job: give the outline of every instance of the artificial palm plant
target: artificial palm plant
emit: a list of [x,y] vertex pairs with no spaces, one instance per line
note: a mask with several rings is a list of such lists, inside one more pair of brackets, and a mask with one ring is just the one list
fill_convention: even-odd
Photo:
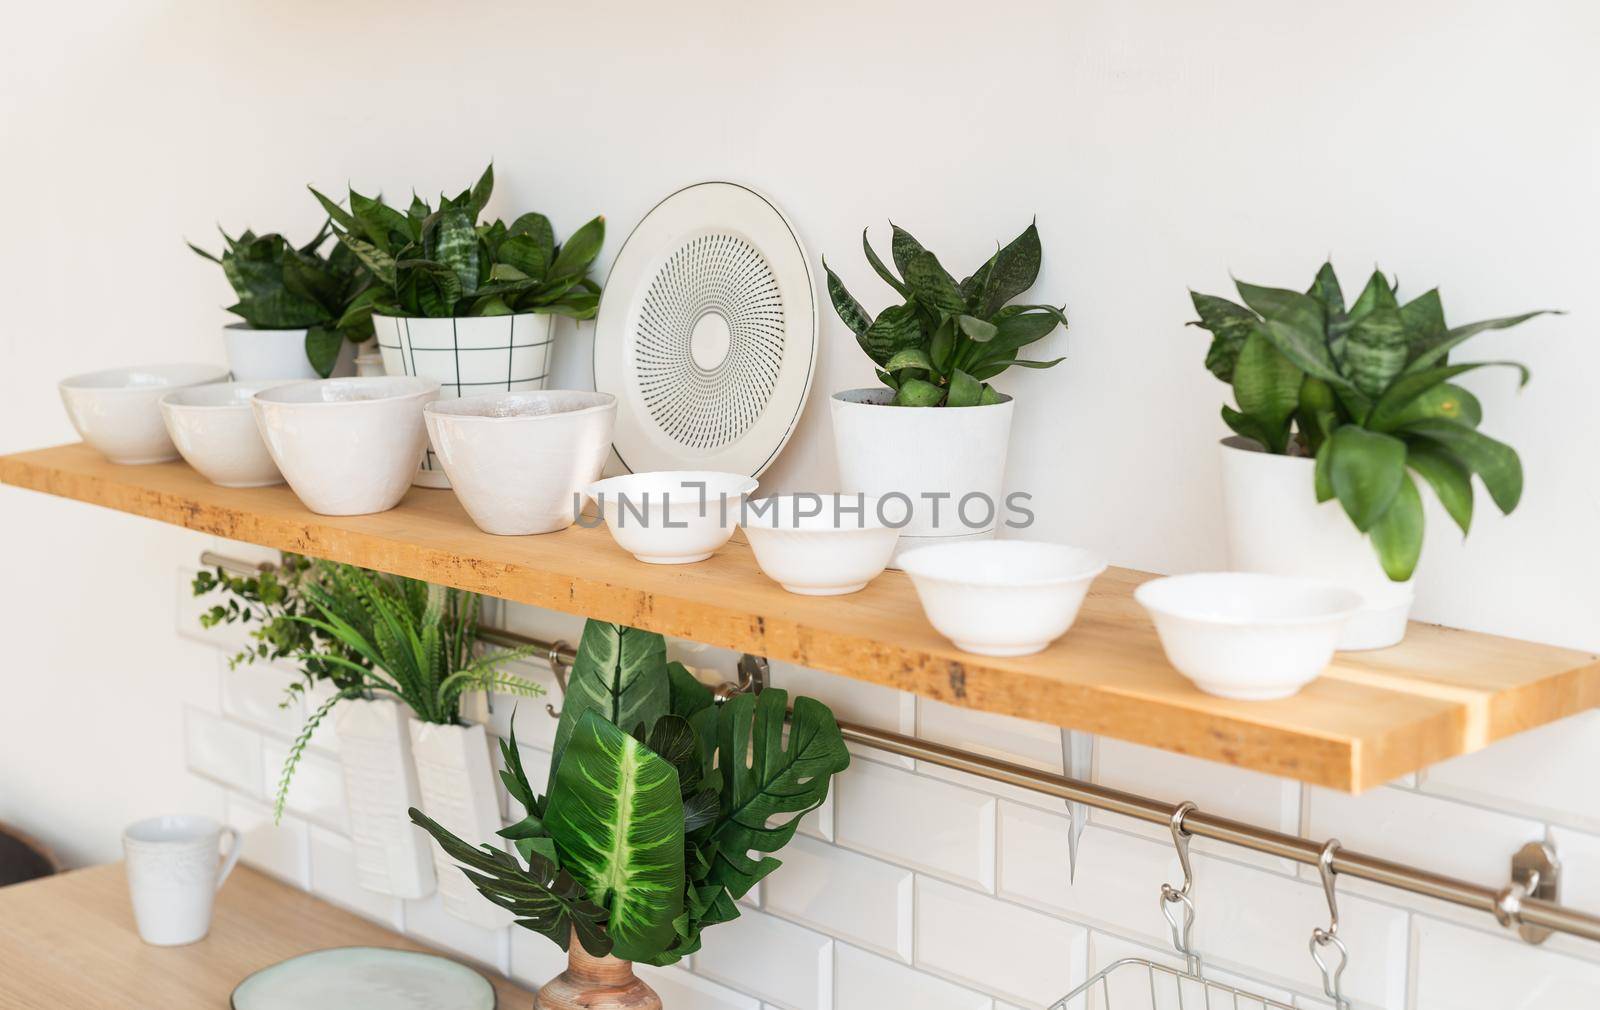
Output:
[[722,705],[680,664],[667,662],[662,636],[592,620],[584,631],[554,742],[551,774],[543,796],[537,793],[523,770],[514,738],[502,742],[503,782],[527,815],[499,834],[514,842],[517,857],[489,844],[474,848],[414,808],[410,817],[430,833],[487,899],[514,914],[518,925],[542,933],[566,951],[574,934],[587,954],[664,965],[700,949],[702,928],[738,917],[736,901],[781,864],[773,855],[793,837],[802,816],[825,801],[831,776],[847,767],[850,758],[830,709],[812,698],[795,698],[792,714],[782,689],[736,696]]

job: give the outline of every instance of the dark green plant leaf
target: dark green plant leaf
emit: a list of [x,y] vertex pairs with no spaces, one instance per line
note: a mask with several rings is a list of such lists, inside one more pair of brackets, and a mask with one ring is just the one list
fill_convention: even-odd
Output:
[[687,719],[706,709],[713,707],[715,696],[712,689],[699,681],[690,670],[681,663],[675,661],[668,664],[669,684],[669,709],[671,713]]
[[[1424,409],[1418,409],[1418,400],[1456,376],[1483,367],[1509,367],[1519,370],[1522,386],[1529,380],[1527,368],[1515,362],[1475,362],[1440,367],[1418,372],[1408,372],[1393,383],[1375,403],[1366,421],[1366,426],[1378,431],[1391,431],[1411,421],[1427,417],[1442,417],[1456,421],[1451,415],[1467,408],[1461,398],[1447,391],[1443,397],[1433,397],[1426,401]],[[1477,407],[1475,399],[1471,406]]]
[[337,203],[318,191],[313,187],[307,186],[309,190],[333,222],[346,231],[360,231],[362,227],[353,216]]
[[533,278],[544,279],[549,266],[555,255],[554,231],[549,219],[543,214],[531,212],[522,215],[515,219],[507,231],[502,243],[506,240],[521,237],[531,240],[535,248],[529,258],[530,262],[538,262],[545,265],[538,271],[523,271]]
[[584,715],[594,710],[616,727],[644,726],[647,731],[668,711],[670,696],[669,678],[661,674],[667,665],[665,643],[662,635],[591,619],[585,625],[575,659],[552,746],[552,769],[549,792],[555,792],[555,779],[568,742]]
[[1434,443],[1418,440],[1408,443],[1407,466],[1425,479],[1444,508],[1465,535],[1469,530],[1472,516],[1474,499],[1470,471],[1453,455]]
[[1406,443],[1390,435],[1369,431],[1356,425],[1344,425],[1334,430],[1326,447],[1332,453],[1327,465],[1330,483],[1341,504],[1359,531],[1368,532],[1392,504],[1405,478]]
[[1335,496],[1331,475],[1331,463],[1333,456],[1330,438],[1325,435],[1324,440],[1319,450],[1315,455],[1314,478],[1314,491],[1316,499],[1319,504],[1332,500]]
[[1276,348],[1258,326],[1246,340],[1239,353],[1233,373],[1233,391],[1240,412],[1256,419],[1267,436],[1266,448],[1276,454],[1283,454],[1287,448],[1290,420],[1299,406],[1303,372]]
[[914,347],[897,352],[884,366],[885,371],[894,372],[907,368],[918,368],[930,371],[934,370],[934,366],[927,353],[921,348]]
[[956,360],[957,329],[953,318],[947,317],[940,321],[928,346],[928,356],[938,377],[946,375],[953,366]]
[[1407,367],[1407,372],[1420,372],[1441,362],[1457,346],[1466,340],[1485,331],[1511,328],[1538,316],[1547,314],[1560,315],[1565,313],[1553,310],[1541,310],[1513,316],[1482,321],[1449,330],[1438,340],[1415,355]]
[[1031,223],[1020,235],[996,254],[985,281],[977,315],[986,318],[992,317],[1000,308],[1032,287],[1037,279],[1042,259],[1042,249],[1036,225]]
[[480,247],[473,220],[463,208],[453,208],[436,212],[423,224],[423,250],[427,260],[449,267],[455,274],[460,290],[458,297],[470,297],[476,293],[479,285]]
[[959,369],[953,369],[946,403],[947,407],[977,406],[982,393],[981,384],[974,377]]
[[1392,581],[1402,582],[1411,578],[1420,555],[1423,539],[1424,514],[1416,484],[1409,474],[1403,473],[1399,488],[1390,505],[1371,527],[1371,538],[1385,572]]
[[911,296],[909,288],[885,266],[872,246],[868,237],[868,229],[863,228],[862,243],[865,256],[875,272],[903,298]]
[[1405,366],[1408,351],[1406,333],[1397,302],[1391,289],[1381,273],[1375,272],[1358,300],[1357,307],[1362,311],[1352,313],[1344,351],[1343,369],[1358,390],[1370,398],[1378,398]]
[[396,263],[394,258],[370,243],[350,234],[340,234],[339,239],[381,283],[391,288],[395,287],[397,282]]
[[305,342],[305,350],[308,360],[319,376],[327,378],[337,363],[339,353],[345,341],[343,334],[334,329],[321,326],[308,327]]
[[906,278],[909,287],[909,265],[911,258],[917,254],[926,252],[925,248],[908,232],[891,222],[892,235],[891,246],[891,257],[901,276]]
[[956,283],[931,252],[921,250],[911,254],[902,269],[912,297],[921,304],[944,313],[959,313],[964,307],[964,301]]
[[1319,269],[1311,287],[1307,293],[1322,305],[1327,320],[1345,314],[1345,305],[1342,290],[1331,262],[1325,262]]
[[1297,415],[1301,433],[1307,449],[1313,455],[1318,455],[1323,442],[1341,422],[1338,401],[1332,388],[1322,380],[1307,376],[1302,381]]
[[921,324],[914,306],[907,304],[885,308],[864,332],[859,337],[858,341],[872,360],[880,366],[884,365],[898,352],[909,347],[918,346],[923,342]]
[[1245,341],[1257,327],[1259,320],[1255,313],[1229,300],[1191,291],[1191,300],[1200,319],[1186,324],[1204,329],[1211,333],[1213,338],[1205,359],[1205,365],[1218,379],[1231,384],[1233,380],[1233,369]]
[[1413,359],[1442,340],[1448,328],[1446,324],[1438,289],[1434,288],[1403,305],[1400,310],[1402,320],[1405,325],[1409,359]]
[[455,315],[455,305],[463,297],[459,279],[455,270],[446,264],[424,260],[402,260],[395,263],[396,289],[402,306],[412,314],[435,318],[447,318]]
[[1322,304],[1310,296],[1291,290],[1261,287],[1238,281],[1236,285],[1245,304],[1261,316],[1265,333],[1279,350],[1303,371],[1336,387],[1355,387],[1336,369],[1325,338],[1325,319]]
[[989,273],[993,268],[996,256],[992,256],[982,266],[971,275],[960,282],[959,289],[964,300],[969,309],[974,310],[978,308]]
[[1269,451],[1274,437],[1262,423],[1260,419],[1243,414],[1225,403],[1220,409],[1222,419],[1235,434],[1252,441]]
[[945,390],[941,387],[920,379],[907,379],[900,385],[893,403],[898,406],[917,407],[930,407],[939,405],[945,395]]
[[[498,271],[502,266],[510,266],[527,279],[538,280],[543,278],[549,267],[547,252],[534,237],[526,235],[515,235],[507,238],[501,242],[497,250],[499,261],[494,269]],[[500,279],[506,277],[503,272],[498,276],[492,271],[491,279]]]
[[[853,297],[833,271],[828,267],[824,258],[823,263],[825,270],[827,291],[837,314],[860,340],[864,337],[873,323],[872,318]],[[862,340],[863,349],[878,363],[882,364],[887,358],[879,359]]]
[[1033,360],[1010,358],[995,362],[988,362],[979,366],[975,366],[972,374],[975,379],[984,380],[1002,373],[1008,368],[1013,366],[1034,369],[1045,369],[1053,367],[1065,360],[1064,356],[1053,359],[1045,360]]
[[1512,512],[1519,502],[1523,486],[1523,473],[1519,457],[1511,447],[1464,425],[1444,420],[1431,419],[1414,422],[1399,430],[1401,434],[1420,436],[1434,442],[1455,457],[1481,479],[1500,511],[1505,514]]
[[472,188],[467,202],[463,208],[473,221],[477,220],[493,192],[494,180],[493,165],[492,161]]
[[574,232],[560,248],[548,272],[548,279],[553,281],[583,276],[598,255],[604,243],[605,231],[604,216],[597,216]]
[[[961,331],[972,340],[979,343],[986,343],[993,340],[998,334],[999,330],[997,325],[963,313],[958,320]],[[1024,315],[1013,318],[1026,318]]]

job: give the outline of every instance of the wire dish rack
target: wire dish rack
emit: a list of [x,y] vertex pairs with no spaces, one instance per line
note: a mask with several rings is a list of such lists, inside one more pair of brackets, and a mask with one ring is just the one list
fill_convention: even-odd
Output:
[[[1290,1004],[1205,977],[1201,959],[1191,943],[1196,908],[1192,897],[1193,879],[1188,850],[1189,834],[1183,827],[1183,819],[1195,806],[1185,802],[1174,811],[1170,827],[1185,880],[1180,888],[1163,882],[1160,893],[1162,913],[1170,928],[1173,947],[1184,959],[1183,970],[1143,958],[1129,957],[1112,962],[1054,1004],[1049,1010],[1275,1010],[1296,1010]],[[1337,1010],[1350,1010],[1350,1003],[1342,994],[1341,977],[1349,956],[1338,934],[1338,915],[1331,861],[1339,843],[1330,840],[1322,851],[1319,867],[1331,917],[1330,927],[1313,929],[1309,947],[1312,958],[1322,973],[1324,990]]]

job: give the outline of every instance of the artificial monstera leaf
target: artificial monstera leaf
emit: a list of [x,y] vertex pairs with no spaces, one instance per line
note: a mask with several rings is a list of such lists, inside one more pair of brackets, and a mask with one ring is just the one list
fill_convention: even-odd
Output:
[[662,635],[591,619],[586,623],[574,663],[552,747],[552,768],[549,791],[554,793],[554,783],[569,740],[585,715],[593,710],[615,726],[631,729],[642,724],[648,733],[659,717],[669,712],[670,690],[664,639]]
[[544,822],[560,854],[562,867],[582,885],[591,899],[608,910],[608,930],[616,956],[629,960],[649,959],[676,943],[673,921],[682,913],[684,894],[684,811],[678,775],[673,766],[604,718],[598,711],[590,710],[580,720],[559,762],[548,800]]
[[718,762],[722,777],[721,812],[711,837],[718,849],[710,880],[725,887],[735,900],[743,896],[752,886],[780,864],[771,855],[751,859],[747,853],[772,853],[783,847],[793,837],[802,815],[824,803],[831,777],[848,766],[850,758],[831,710],[819,702],[805,697],[797,698],[786,737],[787,692],[771,687],[757,695],[739,694],[723,704],[718,721]]

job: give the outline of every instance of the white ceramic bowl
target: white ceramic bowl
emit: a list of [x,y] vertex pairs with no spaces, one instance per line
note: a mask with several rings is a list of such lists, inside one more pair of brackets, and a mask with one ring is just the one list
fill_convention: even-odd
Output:
[[841,595],[860,591],[886,568],[899,539],[899,529],[884,524],[877,514],[877,499],[858,494],[802,494],[770,497],[747,503],[741,524],[761,570],[791,593],[818,596]]
[[158,403],[170,437],[185,461],[209,481],[224,487],[259,487],[283,483],[283,478],[261,438],[249,400],[257,392],[282,382],[265,381],[216,383],[179,389],[163,395]]
[[930,623],[964,652],[994,656],[1021,656],[1041,651],[1070,628],[1093,581],[1106,567],[1106,561],[1086,550],[1061,544],[1018,540],[970,540],[919,548],[901,553],[895,562],[910,576]]
[[326,515],[361,515],[393,509],[406,492],[428,442],[422,412],[424,405],[440,396],[438,380],[395,376],[326,379],[274,386],[256,393],[251,402],[262,439],[292,490],[311,511]]
[[543,534],[567,528],[574,520],[585,489],[599,477],[608,453],[617,406],[616,397],[606,393],[555,390],[535,392],[486,394],[429,403],[423,412],[433,448],[465,510],[482,531],[499,535]]
[[641,561],[655,564],[685,564],[704,560],[726,543],[738,525],[744,500],[757,486],[756,479],[740,474],[710,471],[657,471],[614,477],[591,484],[587,490],[618,545]]
[[1169,661],[1202,691],[1227,698],[1261,700],[1291,696],[1321,673],[1329,662],[1348,620],[1360,610],[1364,598],[1352,590],[1319,581],[1252,573],[1199,573],[1153,580],[1138,587],[1133,595],[1151,616]]
[[84,441],[116,464],[149,464],[177,459],[179,454],[167,431],[159,405],[161,397],[176,389],[227,380],[227,370],[218,366],[198,364],[174,364],[110,369],[78,375],[61,381],[57,386],[72,424]]

